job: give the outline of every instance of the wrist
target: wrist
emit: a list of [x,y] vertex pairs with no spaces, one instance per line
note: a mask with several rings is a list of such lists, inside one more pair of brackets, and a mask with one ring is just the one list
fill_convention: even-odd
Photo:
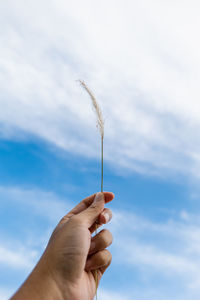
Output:
[[32,300],[64,300],[63,295],[59,287],[54,279],[49,272],[48,268],[45,265],[45,261],[44,263],[43,258],[42,257],[34,269],[16,293],[10,300],[23,300],[27,299]]
[[[57,295],[57,298],[49,298],[47,297],[48,300],[70,300],[72,299],[71,295],[73,295],[74,291],[75,288],[76,290],[76,284],[69,280],[68,275],[64,272],[61,271],[60,268],[56,269],[57,268],[51,268],[48,263],[47,260],[44,264],[44,262],[41,263],[45,265],[45,273],[47,274],[46,277],[48,278],[49,284],[51,284],[52,287],[54,287],[54,295]],[[44,260],[45,262],[45,257]]]

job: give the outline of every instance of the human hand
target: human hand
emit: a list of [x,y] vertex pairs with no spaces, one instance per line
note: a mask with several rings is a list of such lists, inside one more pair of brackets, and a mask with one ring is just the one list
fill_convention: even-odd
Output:
[[[97,221],[97,227],[108,222],[112,216],[111,210],[104,208],[104,204],[114,199],[113,193],[105,192],[103,193],[98,193],[87,198],[82,201],[65,216],[64,216],[55,229],[50,239],[46,249],[38,264],[28,279],[16,295],[12,298],[13,300],[24,299],[26,294],[29,300],[49,299],[76,300],[93,300],[96,291],[95,274],[95,270],[97,270],[98,285],[103,274],[111,262],[111,253],[106,249],[112,242],[112,234],[107,230],[103,230],[93,237],[91,235],[95,230]],[[28,292],[37,282],[37,289],[33,298]],[[20,298],[20,291],[22,289],[21,296]],[[40,285],[42,281],[44,284]]]

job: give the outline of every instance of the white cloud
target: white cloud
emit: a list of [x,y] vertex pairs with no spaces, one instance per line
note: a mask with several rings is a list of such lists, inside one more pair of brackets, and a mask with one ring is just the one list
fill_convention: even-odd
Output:
[[1,266],[5,265],[8,267],[20,270],[21,269],[29,270],[32,268],[33,268],[35,262],[38,255],[37,251],[35,251],[31,249],[25,248],[21,246],[21,248],[17,249],[15,248],[17,247],[11,249],[6,247],[0,243],[0,264]]
[[12,295],[13,291],[14,290],[10,289],[1,288],[1,285],[0,288],[0,299],[3,300],[8,300],[11,295]]
[[2,199],[4,199],[4,203],[12,203],[15,205],[12,207],[24,208],[24,206],[26,210],[31,210],[31,214],[40,215],[45,219],[47,219],[52,222],[58,222],[60,218],[62,218],[72,206],[72,202],[67,199],[62,199],[55,194],[51,192],[49,192],[34,188],[24,188],[16,186],[0,186],[0,194]]
[[[6,222],[0,231],[0,265],[6,265],[11,268],[26,269],[30,269],[32,268],[43,251],[54,228],[59,221],[70,209],[72,205],[68,200],[59,198],[58,196],[53,193],[44,191],[39,189],[31,189],[14,186],[0,186],[0,196],[2,200],[1,207],[1,211],[4,212],[4,205],[9,206],[11,218],[12,218],[14,212],[24,220],[22,224],[20,222],[20,218],[15,218],[15,221],[11,220],[14,225],[14,228],[18,228],[17,235],[15,237],[16,230],[9,232],[9,235],[4,229],[8,228]],[[10,222],[9,215],[4,221]],[[38,217],[42,217],[42,221],[38,221]],[[26,218],[28,218],[28,224]]]
[[199,215],[184,211],[184,218],[182,213],[170,217],[168,221],[164,222],[151,221],[143,217],[127,212],[115,212],[113,221],[109,226],[114,236],[114,242],[112,250],[114,263],[119,266],[119,270],[126,270],[123,276],[134,277],[136,281],[135,288],[126,287],[131,290],[129,291],[132,300],[135,297],[140,300],[152,298],[155,299],[198,299],[200,290],[200,263],[200,230]]
[[140,172],[165,174],[175,172],[180,172],[198,177],[200,165],[198,135],[200,124],[199,118],[200,112],[199,70],[200,64],[198,30],[200,23],[197,13],[199,6],[198,1],[168,1],[164,3],[156,0],[150,1],[102,1],[97,4],[89,0],[84,1],[76,0],[70,3],[62,0],[54,1],[33,2],[20,0],[16,3],[10,0],[1,3],[1,26],[3,30],[0,37],[1,47],[0,63],[1,75],[0,121],[3,127],[1,135],[13,138],[20,130],[33,134],[69,151],[92,157],[97,157],[98,138],[95,129],[95,119],[90,108],[90,101],[74,80],[81,78],[86,80],[94,91],[102,106],[106,117],[105,158],[117,167],[122,167]]
[[126,294],[121,292],[122,293],[116,293],[116,292],[103,289],[99,289],[98,292],[98,297],[102,299],[103,300],[126,300],[130,299]]

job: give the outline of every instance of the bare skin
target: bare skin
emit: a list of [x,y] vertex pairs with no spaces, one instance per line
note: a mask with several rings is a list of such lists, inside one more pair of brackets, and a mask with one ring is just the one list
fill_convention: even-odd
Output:
[[96,236],[92,237],[92,233],[95,231],[97,221],[99,227],[103,224],[107,223],[112,217],[112,212],[108,208],[104,208],[105,203],[110,202],[114,197],[113,193],[106,192],[95,194],[87,198],[82,201],[66,215],[64,216],[55,229],[43,254],[40,260],[30,275],[25,282],[10,300],[47,300],[93,300],[96,291],[95,274],[95,270],[97,270],[99,284],[101,278],[107,268],[111,262],[111,253],[106,249],[112,242],[112,234],[107,230],[100,231]]

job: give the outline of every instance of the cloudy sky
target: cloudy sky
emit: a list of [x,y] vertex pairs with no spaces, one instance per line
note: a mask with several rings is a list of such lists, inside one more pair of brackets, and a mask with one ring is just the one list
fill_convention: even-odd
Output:
[[103,278],[99,291],[99,300],[198,300],[200,292],[200,76],[200,36],[199,1],[190,0],[134,0],[86,1],[42,0],[9,0],[0,2],[0,201],[0,300],[7,300],[24,280],[42,253],[52,231],[61,217],[82,199],[100,189],[99,147],[100,138],[95,126],[95,116],[91,108],[90,99],[77,83],[77,79],[84,79],[95,94],[103,110],[105,121],[105,190],[115,192],[116,198],[109,206],[115,215],[108,227],[114,235],[114,242],[110,249],[113,255],[113,263]]

